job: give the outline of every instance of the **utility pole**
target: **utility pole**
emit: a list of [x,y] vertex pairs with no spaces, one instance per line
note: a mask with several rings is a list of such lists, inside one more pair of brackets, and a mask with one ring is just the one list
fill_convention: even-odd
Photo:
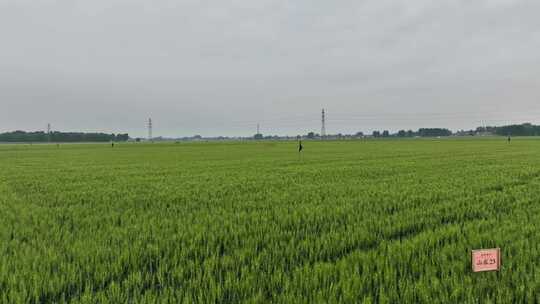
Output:
[[321,129],[321,139],[324,139],[326,136],[325,118],[325,110],[323,107],[322,111],[322,115],[321,124],[322,122]]
[[149,118],[148,123],[148,140],[152,142],[153,142],[152,127],[152,120],[153,119]]
[[49,122],[47,125],[47,137],[49,144],[51,141],[51,125]]

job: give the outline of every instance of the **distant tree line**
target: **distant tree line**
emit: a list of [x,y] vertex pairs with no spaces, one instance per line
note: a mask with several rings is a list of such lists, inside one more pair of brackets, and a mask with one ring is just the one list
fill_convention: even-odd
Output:
[[[349,139],[369,137],[379,138],[394,137],[434,137],[451,136],[454,134],[449,129],[441,128],[421,128],[416,131],[410,130],[401,130],[396,133],[390,133],[390,131],[386,130],[381,131],[377,130],[373,131],[371,134],[367,135],[360,131],[354,134],[344,134],[340,133],[334,134],[329,134],[324,137],[324,139]],[[323,139],[320,134],[314,132],[310,132],[305,135],[298,135],[297,138],[314,139]],[[269,136],[264,136],[261,134],[255,134],[251,139],[281,139],[279,138],[289,139],[289,137]]]
[[390,134],[389,130],[385,130],[381,133],[380,131],[373,131],[372,137],[434,137],[451,136],[453,132],[448,129],[442,128],[421,128],[417,131],[409,130],[401,130],[394,134]]
[[116,134],[94,133],[70,132],[60,132],[56,131],[49,133],[51,134],[41,131],[33,132],[17,131],[13,131],[15,132],[0,133],[0,142],[49,142],[47,141],[56,142],[98,142],[121,141],[126,141],[130,138],[128,134]]
[[442,128],[422,128],[418,130],[418,136],[425,137],[430,137],[447,136],[451,136],[452,132],[448,129]]
[[510,135],[511,136],[536,136],[540,135],[540,126],[529,123],[522,124],[518,124],[496,127],[481,127],[477,128],[476,133],[489,133],[497,135],[506,136]]

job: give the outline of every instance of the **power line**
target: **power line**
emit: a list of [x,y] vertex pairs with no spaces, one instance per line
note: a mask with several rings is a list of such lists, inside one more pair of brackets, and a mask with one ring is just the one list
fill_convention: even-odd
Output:
[[[453,124],[463,125],[462,128],[468,128],[468,124],[478,124],[473,127],[500,124],[510,124],[509,118],[517,115],[512,121],[527,121],[533,123],[538,120],[534,118],[540,115],[540,109],[506,111],[494,109],[465,112],[461,111],[443,112],[399,112],[371,113],[357,113],[350,111],[332,112],[331,121],[333,125],[342,128],[356,129],[363,128],[381,128],[380,124],[384,124],[386,128],[416,128],[424,126],[434,126],[443,127]],[[213,120],[212,128],[245,130],[256,126],[259,134],[261,124],[277,130],[285,128],[296,128],[300,130],[321,128],[321,138],[327,137],[326,120],[326,109],[322,109],[318,117],[312,112],[294,113],[277,115],[267,114],[263,118],[253,119]],[[199,126],[197,122],[195,125],[180,124],[181,128],[200,128],[198,127],[208,128],[207,124]]]

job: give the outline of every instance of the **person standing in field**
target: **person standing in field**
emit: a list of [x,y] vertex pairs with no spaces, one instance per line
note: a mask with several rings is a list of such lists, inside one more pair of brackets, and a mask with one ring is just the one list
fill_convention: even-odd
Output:
[[299,140],[298,147],[298,158],[300,162],[302,160],[302,156],[303,152],[302,154],[303,148],[302,142],[303,141]]
[[511,137],[512,136],[508,135],[508,139],[507,140],[509,144],[511,141]]

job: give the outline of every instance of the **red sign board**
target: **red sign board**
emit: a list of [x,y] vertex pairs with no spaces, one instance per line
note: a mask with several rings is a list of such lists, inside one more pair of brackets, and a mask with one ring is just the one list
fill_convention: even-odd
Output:
[[471,254],[472,262],[472,272],[495,271],[499,271],[500,269],[501,263],[500,248],[496,248],[494,249],[490,249],[472,250]]

